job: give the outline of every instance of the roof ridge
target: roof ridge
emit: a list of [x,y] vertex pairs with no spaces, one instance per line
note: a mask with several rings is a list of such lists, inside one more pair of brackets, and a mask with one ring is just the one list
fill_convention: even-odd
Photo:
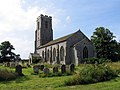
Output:
[[[69,34],[64,36],[51,41],[44,45],[39,47],[40,48],[44,47],[55,44],[61,42],[65,41],[70,37],[76,33],[76,32]],[[78,32],[78,31],[77,30],[77,32]]]

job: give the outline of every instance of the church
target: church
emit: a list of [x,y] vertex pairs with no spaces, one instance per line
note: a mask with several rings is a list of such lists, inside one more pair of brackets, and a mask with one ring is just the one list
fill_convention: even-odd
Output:
[[68,65],[72,63],[76,65],[78,65],[82,63],[85,58],[88,58],[95,57],[95,51],[94,47],[89,39],[79,30],[75,32],[60,38],[53,40],[53,35],[52,22],[52,18],[51,16],[43,15],[41,13],[41,15],[37,17],[36,23],[35,38],[35,48],[34,55],[38,55],[39,56],[46,62],[50,64],[63,64]]

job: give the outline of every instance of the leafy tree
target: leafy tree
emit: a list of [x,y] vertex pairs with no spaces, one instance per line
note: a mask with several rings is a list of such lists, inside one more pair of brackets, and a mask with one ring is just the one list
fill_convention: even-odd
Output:
[[14,45],[10,45],[12,44],[8,41],[3,41],[5,42],[2,42],[0,46],[0,50],[1,56],[0,55],[1,62],[6,61],[10,61],[11,59],[15,59],[16,54],[11,51],[16,49],[12,46]]
[[117,47],[118,45],[116,40],[114,40],[115,36],[114,37],[112,31],[111,33],[109,29],[103,27],[100,27],[95,29],[97,31],[93,32],[93,35],[91,36],[91,40],[93,43],[96,49],[97,55],[98,58],[102,58],[111,59],[113,60],[116,55],[117,49]]

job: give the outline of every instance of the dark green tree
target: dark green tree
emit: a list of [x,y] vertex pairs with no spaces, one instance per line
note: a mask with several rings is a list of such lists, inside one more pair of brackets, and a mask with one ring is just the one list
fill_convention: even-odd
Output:
[[95,29],[97,31],[93,32],[93,35],[91,36],[91,40],[93,43],[96,49],[97,56],[98,58],[102,58],[111,59],[111,60],[115,59],[115,58],[117,51],[117,45],[118,45],[116,40],[114,40],[115,36],[114,37],[112,31],[111,33],[109,29],[103,27],[100,27]]
[[0,55],[1,62],[5,61],[3,62],[8,61],[12,60],[10,59],[15,59],[16,54],[11,51],[16,49],[12,46],[14,45],[10,45],[12,44],[8,41],[3,41],[5,42],[2,42],[0,46],[0,50],[1,56]]

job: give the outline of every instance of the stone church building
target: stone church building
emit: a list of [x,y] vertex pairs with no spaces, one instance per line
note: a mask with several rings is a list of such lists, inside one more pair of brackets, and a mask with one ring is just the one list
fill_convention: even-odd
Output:
[[57,39],[53,40],[53,35],[52,22],[52,18],[51,16],[43,15],[41,14],[37,19],[36,21],[37,25],[36,23],[35,40],[35,50],[34,54],[40,55],[41,58],[48,63],[53,64],[57,63],[58,64],[66,64],[68,65],[72,63],[76,65],[77,65],[83,62],[84,58],[88,58],[93,57],[95,56],[95,52],[94,47],[89,39],[79,30],[73,33],[63,37],[61,37]]

